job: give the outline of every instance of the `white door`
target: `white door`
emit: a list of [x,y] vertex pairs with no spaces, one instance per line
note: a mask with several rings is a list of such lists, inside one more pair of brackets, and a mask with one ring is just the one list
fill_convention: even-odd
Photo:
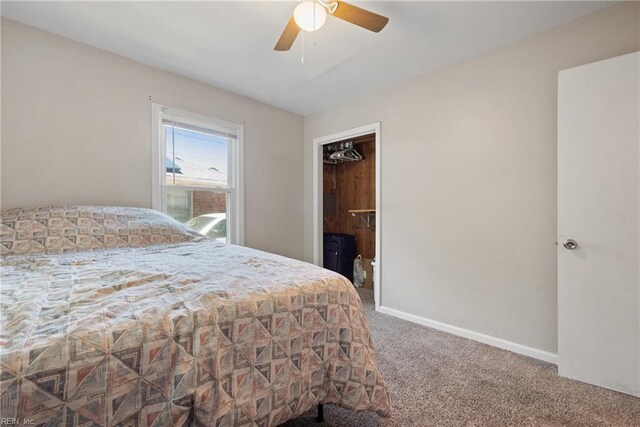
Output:
[[[558,350],[560,375],[631,394],[640,397],[640,213],[639,209],[640,129],[640,53],[635,53],[562,71],[559,76],[558,124]],[[574,249],[570,239],[578,243]]]

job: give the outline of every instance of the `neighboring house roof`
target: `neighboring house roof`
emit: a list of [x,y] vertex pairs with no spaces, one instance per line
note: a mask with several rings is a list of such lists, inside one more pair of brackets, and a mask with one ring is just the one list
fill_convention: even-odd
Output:
[[174,163],[171,159],[167,158],[166,159],[166,172],[171,173],[175,172],[176,173],[182,173],[180,167]]
[[175,162],[168,158],[166,164],[166,172],[170,174],[175,171],[175,184],[180,185],[203,186],[227,186],[227,175],[213,166],[209,167],[175,157]]

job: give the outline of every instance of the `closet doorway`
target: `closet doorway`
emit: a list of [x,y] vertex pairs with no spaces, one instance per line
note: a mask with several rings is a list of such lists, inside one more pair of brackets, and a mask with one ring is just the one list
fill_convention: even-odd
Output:
[[[381,249],[381,206],[380,167],[381,163],[380,148],[380,123],[369,125],[314,139],[313,169],[314,177],[314,206],[313,263],[338,272],[366,288],[373,289],[376,310],[380,307],[382,258]],[[353,278],[353,262],[357,257],[360,261],[365,277]]]

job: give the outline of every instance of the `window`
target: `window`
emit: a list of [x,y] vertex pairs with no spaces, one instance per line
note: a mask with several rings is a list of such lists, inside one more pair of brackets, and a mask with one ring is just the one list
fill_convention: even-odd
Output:
[[153,207],[166,213],[198,232],[204,235],[226,243],[243,244],[243,238],[242,149],[243,126],[221,121],[159,105],[152,104],[153,126]]

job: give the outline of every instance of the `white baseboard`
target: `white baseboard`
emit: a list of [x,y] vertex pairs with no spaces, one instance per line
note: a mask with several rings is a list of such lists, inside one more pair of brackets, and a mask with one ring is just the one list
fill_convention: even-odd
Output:
[[447,324],[433,320],[414,315],[390,308],[384,306],[380,306],[377,311],[381,313],[390,315],[405,320],[459,336],[493,346],[516,353],[557,365],[558,361],[558,355],[556,354],[526,346],[502,339]]

